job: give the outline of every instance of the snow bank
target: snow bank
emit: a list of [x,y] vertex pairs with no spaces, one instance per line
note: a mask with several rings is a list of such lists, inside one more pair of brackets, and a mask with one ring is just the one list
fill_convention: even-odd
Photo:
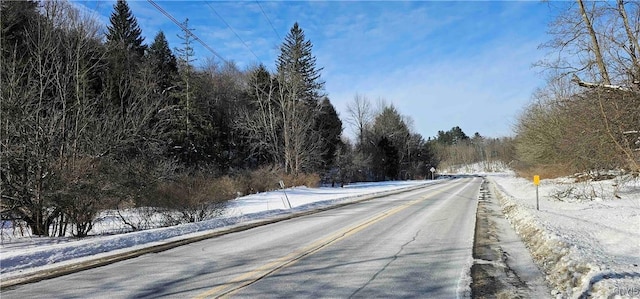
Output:
[[538,266],[547,274],[546,278],[557,298],[582,298],[590,296],[601,298],[640,298],[640,189],[636,182],[623,187],[616,185],[616,180],[599,182],[589,185],[594,190],[598,188],[605,190],[605,184],[616,190],[618,199],[614,196],[606,197],[603,192],[588,201],[580,200],[571,200],[564,202],[555,199],[558,190],[571,184],[568,179],[543,180],[540,187],[540,211],[536,211],[535,187],[527,180],[515,177],[511,174],[489,176],[494,193],[500,200],[503,212],[529,249]]

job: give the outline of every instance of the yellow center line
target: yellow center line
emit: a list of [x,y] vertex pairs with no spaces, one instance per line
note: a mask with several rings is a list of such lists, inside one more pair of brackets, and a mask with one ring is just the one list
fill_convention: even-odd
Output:
[[410,201],[402,205],[381,213],[355,225],[339,231],[329,236],[319,240],[303,248],[275,260],[249,272],[238,276],[226,283],[211,289],[196,296],[195,298],[200,299],[211,297],[220,298],[225,298],[232,295],[241,289],[273,273],[291,265],[303,258],[313,254],[341,240],[353,235],[378,222],[430,197],[436,195],[452,188],[453,187],[442,189],[424,197]]

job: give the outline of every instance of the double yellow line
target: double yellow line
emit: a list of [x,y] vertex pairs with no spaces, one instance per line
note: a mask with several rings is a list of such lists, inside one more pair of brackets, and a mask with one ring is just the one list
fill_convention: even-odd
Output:
[[441,193],[451,188],[438,191],[434,194],[410,201],[402,205],[376,215],[360,223],[338,231],[309,245],[242,275],[238,276],[226,283],[211,289],[196,296],[197,299],[213,297],[218,298],[225,298],[234,294],[238,291],[282,269],[292,265],[302,258],[309,256],[341,240],[349,237],[382,220],[404,210],[413,205],[425,200],[431,196]]

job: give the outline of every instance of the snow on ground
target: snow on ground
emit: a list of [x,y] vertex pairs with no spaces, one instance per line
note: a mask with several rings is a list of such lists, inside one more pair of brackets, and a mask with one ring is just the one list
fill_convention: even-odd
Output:
[[501,161],[483,161],[475,163],[466,165],[458,165],[446,167],[442,172],[444,174],[481,174],[486,173],[505,172],[510,170],[507,164]]
[[[503,212],[526,244],[539,267],[545,272],[547,281],[558,298],[579,298],[587,295],[599,298],[640,298],[640,178],[623,177],[595,182],[588,181],[576,183],[574,179],[566,178],[542,181],[539,188],[540,210],[536,210],[535,187],[530,180],[516,177],[505,165],[479,163],[474,165],[453,169],[449,173],[466,173],[485,174],[493,184],[493,192],[500,200]],[[4,227],[2,242],[0,246],[0,279],[4,280],[49,267],[87,260],[205,234],[213,230],[355,200],[367,195],[408,188],[427,183],[423,181],[355,184],[342,188],[311,188],[301,187],[246,196],[230,202],[223,216],[214,220],[116,235],[98,235],[104,232],[112,232],[116,225],[107,221],[96,227],[96,236],[80,239],[64,238],[17,238]]]
[[396,182],[362,183],[347,185],[343,188],[315,188],[299,187],[245,196],[232,201],[228,204],[224,215],[215,219],[201,222],[113,235],[100,235],[115,231],[120,225],[116,217],[103,217],[102,221],[93,230],[96,235],[81,239],[61,238],[17,237],[18,232],[3,227],[0,248],[0,281],[53,267],[127,252],[209,233],[213,230],[228,228],[233,226],[342,203],[361,199],[367,196],[393,191],[412,188],[421,185],[434,183],[434,181],[403,181]]
[[542,180],[539,189],[539,202],[540,210],[536,210],[536,190],[530,179],[517,178],[512,172],[498,173],[485,173],[494,184],[494,190],[501,202],[503,212],[526,244],[539,267],[546,273],[546,278],[557,298],[583,298],[589,296],[597,298],[640,298],[640,179],[627,176],[608,180],[579,182],[569,178]]

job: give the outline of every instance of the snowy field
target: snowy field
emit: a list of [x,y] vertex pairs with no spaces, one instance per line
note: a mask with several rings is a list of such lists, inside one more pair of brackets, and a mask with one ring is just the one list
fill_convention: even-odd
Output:
[[577,183],[575,178],[543,179],[539,187],[539,202],[540,210],[536,210],[536,190],[531,180],[519,178],[505,168],[495,167],[500,173],[483,172],[482,165],[464,167],[475,173],[484,174],[494,184],[493,192],[500,200],[504,213],[529,249],[538,266],[546,273],[546,278],[556,298],[583,298],[589,296],[596,298],[640,298],[640,179],[627,176],[619,176],[613,179],[597,181],[583,180]]
[[222,216],[213,220],[134,232],[119,234],[102,235],[123,229],[118,217],[107,216],[114,213],[106,212],[100,216],[101,221],[94,226],[93,236],[81,239],[32,237],[25,231],[26,238],[18,232],[6,227],[2,229],[2,242],[0,246],[0,280],[4,281],[20,276],[58,266],[67,265],[149,247],[206,234],[216,230],[223,230],[236,226],[320,208],[362,199],[372,196],[433,183],[436,181],[403,181],[397,182],[364,183],[347,185],[343,188],[312,188],[300,187],[251,195],[239,198],[230,202]]

